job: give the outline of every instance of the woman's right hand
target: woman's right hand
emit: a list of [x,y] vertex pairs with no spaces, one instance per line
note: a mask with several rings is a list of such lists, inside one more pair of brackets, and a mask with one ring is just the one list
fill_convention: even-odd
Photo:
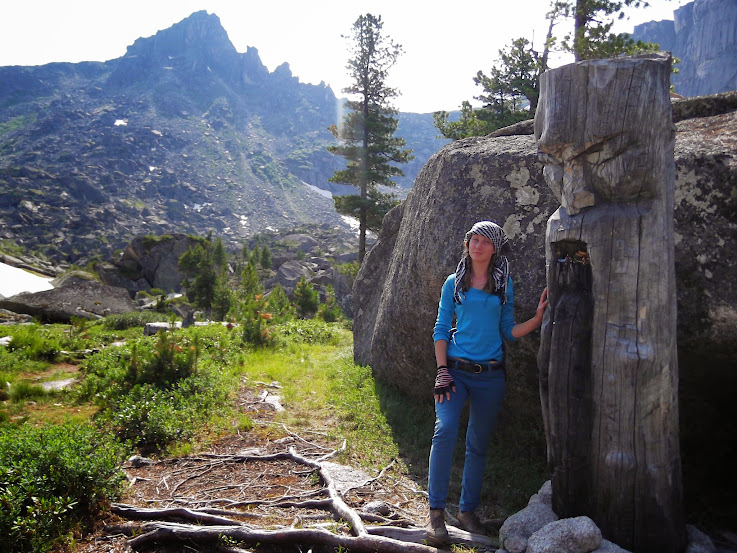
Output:
[[451,397],[451,391],[455,393],[456,389],[454,381],[450,374],[447,366],[441,365],[437,370],[434,388],[434,398],[437,403],[443,403],[444,399],[450,401]]

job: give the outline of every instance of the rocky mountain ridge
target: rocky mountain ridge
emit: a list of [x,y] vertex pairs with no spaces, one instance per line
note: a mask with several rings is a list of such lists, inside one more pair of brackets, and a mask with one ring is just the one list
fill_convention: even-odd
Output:
[[732,0],[696,0],[674,11],[674,20],[652,21],[635,26],[632,36],[635,39],[659,44],[661,50],[669,51],[680,60],[677,73],[672,76],[671,81],[677,93],[689,97],[713,94],[737,90],[737,3]]
[[[353,188],[326,182],[345,162],[325,150],[335,140],[326,128],[336,122],[339,101],[329,86],[300,83],[286,63],[269,73],[254,47],[238,54],[216,16],[202,11],[153,36],[136,40],[121,58],[105,62],[57,63],[36,67],[0,67],[0,238],[21,246],[27,252],[62,262],[83,264],[96,255],[106,260],[136,236],[183,232],[203,235],[210,231],[234,243],[262,231],[318,221],[344,226],[326,191],[352,194]],[[436,140],[431,114],[400,114],[400,131],[414,134],[406,139],[418,156],[399,185],[400,196],[407,192],[425,160],[446,142]]]

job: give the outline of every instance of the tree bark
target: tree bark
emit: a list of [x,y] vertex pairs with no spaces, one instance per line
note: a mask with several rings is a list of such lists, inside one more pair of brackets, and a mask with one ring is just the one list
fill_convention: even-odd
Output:
[[670,57],[659,56],[579,62],[547,72],[541,78],[541,99],[534,126],[546,181],[563,205],[550,217],[545,238],[549,305],[543,324],[539,358],[541,399],[552,475],[554,509],[560,517],[590,515],[606,538],[635,553],[680,552],[685,546],[678,422],[678,368],[676,352],[676,303],[673,220],[675,172],[673,157],[674,133],[669,96]]

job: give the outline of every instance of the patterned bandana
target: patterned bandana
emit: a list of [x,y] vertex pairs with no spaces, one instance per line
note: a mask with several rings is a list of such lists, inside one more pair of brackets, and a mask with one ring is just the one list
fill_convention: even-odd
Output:
[[[473,234],[479,234],[491,240],[494,246],[496,254],[491,275],[494,282],[496,293],[500,296],[503,304],[507,301],[506,293],[509,276],[509,263],[507,257],[500,255],[504,248],[508,243],[508,239],[503,229],[495,223],[490,221],[481,221],[474,224],[472,228],[465,234],[465,240],[469,240]],[[463,283],[465,274],[469,268],[470,257],[466,254],[460,261],[457,267],[455,277],[454,300],[459,305],[463,299],[466,289]]]

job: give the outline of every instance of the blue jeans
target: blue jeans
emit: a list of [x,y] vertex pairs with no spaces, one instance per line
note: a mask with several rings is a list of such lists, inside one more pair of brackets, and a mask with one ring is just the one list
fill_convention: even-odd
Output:
[[503,371],[492,371],[476,374],[458,370],[449,370],[456,386],[456,393],[451,393],[451,400],[444,399],[442,403],[435,402],[436,420],[430,455],[428,485],[430,509],[444,509],[448,492],[453,453],[458,434],[462,409],[466,400],[470,398],[470,409],[466,440],[466,449],[460,503],[460,511],[473,511],[480,503],[481,486],[486,462],[486,454],[491,434],[505,394],[505,379]]

